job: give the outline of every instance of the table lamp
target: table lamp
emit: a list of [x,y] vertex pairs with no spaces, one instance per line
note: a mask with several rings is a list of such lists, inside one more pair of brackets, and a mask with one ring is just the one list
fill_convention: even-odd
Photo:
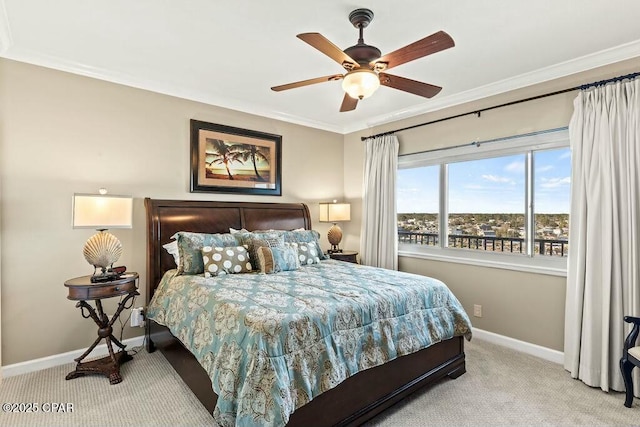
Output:
[[113,265],[119,258],[122,252],[122,244],[115,236],[107,232],[108,229],[121,228],[132,228],[132,207],[133,199],[128,196],[122,196],[106,195],[106,190],[101,189],[99,194],[74,194],[73,201],[73,228],[90,228],[97,229],[97,233],[87,240],[83,250],[83,254],[88,263],[94,266],[94,272],[91,278],[91,282],[102,282],[117,279],[120,274],[113,271]]
[[320,204],[320,209],[319,222],[330,222],[334,224],[329,230],[327,235],[329,243],[332,245],[330,250],[327,251],[330,253],[341,253],[342,251],[339,247],[339,243],[341,242],[343,235],[341,228],[337,224],[337,222],[350,221],[350,203],[337,203],[335,200],[331,203],[325,202]]

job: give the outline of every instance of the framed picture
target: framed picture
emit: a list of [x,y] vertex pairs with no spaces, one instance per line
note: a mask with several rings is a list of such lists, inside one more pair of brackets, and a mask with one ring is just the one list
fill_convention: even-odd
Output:
[[218,192],[260,195],[281,195],[281,136],[217,124],[191,120],[191,192]]

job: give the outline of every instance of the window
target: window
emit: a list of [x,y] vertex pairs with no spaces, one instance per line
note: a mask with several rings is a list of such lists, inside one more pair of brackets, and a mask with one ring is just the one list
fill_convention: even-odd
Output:
[[534,152],[534,179],[535,233],[536,243],[533,248],[536,254],[566,257],[568,253],[570,194],[571,154],[569,147],[560,149],[544,150]]
[[402,254],[425,254],[433,256],[511,264],[565,270],[569,247],[570,150],[567,129],[525,135],[447,149],[401,156],[399,160],[398,181],[398,223],[399,249]]
[[439,234],[439,166],[425,166],[425,167],[402,169],[398,171],[397,182],[397,195],[398,229],[406,233],[399,233],[399,242],[404,243],[411,243],[431,245],[437,245]]

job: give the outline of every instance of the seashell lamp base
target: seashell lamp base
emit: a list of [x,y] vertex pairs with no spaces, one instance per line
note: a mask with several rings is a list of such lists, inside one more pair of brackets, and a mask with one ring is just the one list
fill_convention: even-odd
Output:
[[89,239],[86,243],[83,250],[83,254],[88,263],[92,265],[96,268],[101,268],[103,275],[108,267],[112,266],[114,262],[118,260],[122,253],[122,246],[120,241],[113,235],[104,230],[101,230]]
[[329,242],[332,246],[329,251],[330,253],[341,252],[339,248],[339,243],[341,242],[343,235],[341,228],[334,222],[333,225],[328,231],[327,237]]

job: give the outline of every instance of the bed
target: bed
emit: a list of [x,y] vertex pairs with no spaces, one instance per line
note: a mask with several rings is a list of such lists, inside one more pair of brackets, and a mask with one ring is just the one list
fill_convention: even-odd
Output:
[[[421,350],[397,357],[381,365],[368,368],[347,377],[293,411],[288,420],[287,426],[306,426],[359,425],[415,391],[445,377],[456,378],[465,372],[465,361],[463,335],[471,336],[467,332],[441,341]],[[287,230],[312,228],[308,207],[303,204],[161,200],[145,199],[148,225],[147,276],[147,306],[153,297],[167,272],[171,273],[175,266],[174,258],[162,248],[176,232],[185,231],[204,233],[226,233],[231,229],[266,230],[270,229]],[[210,413],[214,413],[218,397],[214,391],[209,374],[196,358],[168,328],[150,319],[146,324],[147,351],[160,350],[169,362]],[[334,263],[337,268],[359,268],[336,261],[328,261],[327,265]],[[321,265],[317,269],[318,274],[325,274]],[[369,277],[375,272],[369,269]],[[348,270],[347,274],[357,274]]]

